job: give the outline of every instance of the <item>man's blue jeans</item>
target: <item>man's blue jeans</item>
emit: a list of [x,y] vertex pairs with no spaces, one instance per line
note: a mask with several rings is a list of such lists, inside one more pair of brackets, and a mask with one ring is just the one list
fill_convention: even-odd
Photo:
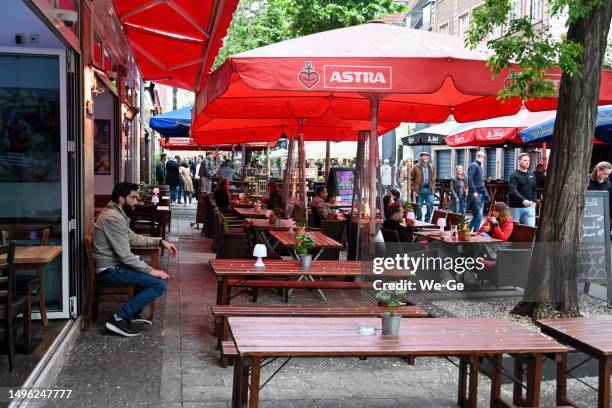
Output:
[[104,271],[102,276],[97,276],[97,281],[113,284],[126,285],[134,285],[138,290],[137,294],[130,299],[128,303],[120,307],[116,313],[119,318],[132,318],[138,315],[145,306],[163,294],[166,290],[166,282],[160,278],[150,275],[146,273],[138,272],[126,265],[119,265],[112,268],[109,272]]
[[517,207],[519,208],[510,207],[509,210],[512,217],[513,221],[532,226],[535,226],[535,206],[528,207]]
[[417,200],[418,207],[417,210],[417,219],[423,220],[422,207],[424,202],[427,206],[427,216],[424,221],[426,222],[430,222],[432,218],[434,207],[434,194],[430,188],[421,188],[418,195]]
[[171,187],[170,191],[171,197],[171,202],[180,202],[182,198],[183,194],[182,189],[182,187],[179,183],[179,185]]
[[478,193],[478,198],[474,197],[470,197],[473,216],[470,225],[470,229],[473,231],[478,231],[480,228],[482,222],[485,200],[483,193]]

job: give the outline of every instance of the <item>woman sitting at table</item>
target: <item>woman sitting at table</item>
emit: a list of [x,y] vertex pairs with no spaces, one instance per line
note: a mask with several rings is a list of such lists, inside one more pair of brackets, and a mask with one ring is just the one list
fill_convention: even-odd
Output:
[[509,211],[508,205],[502,202],[496,202],[493,206],[491,214],[485,221],[478,232],[478,234],[487,236],[507,242],[512,233],[514,224]]
[[392,203],[388,205],[387,209],[388,219],[387,217],[381,226],[385,229],[392,230],[396,231],[398,235],[401,242],[413,242],[413,237],[411,231],[405,226],[401,223],[404,217],[404,211],[401,205],[397,203]]
[[229,208],[230,202],[230,197],[229,193],[230,185],[227,179],[220,180],[214,193],[214,199],[216,204],[219,209],[225,209]]
[[267,185],[268,197],[264,201],[266,202],[268,209],[273,210],[277,208],[283,208],[282,201],[282,196],[279,191],[277,184],[273,181],[269,181]]

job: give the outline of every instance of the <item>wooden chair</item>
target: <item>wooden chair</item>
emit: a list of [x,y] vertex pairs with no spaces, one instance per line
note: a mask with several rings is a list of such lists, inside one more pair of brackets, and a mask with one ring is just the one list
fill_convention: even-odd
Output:
[[[8,352],[9,366],[10,372],[14,372],[16,333],[17,326],[22,326],[26,353],[29,352],[30,339],[29,335],[30,331],[30,325],[29,312],[30,304],[27,297],[23,295],[18,295],[15,291],[15,277],[14,260],[15,245],[12,241],[10,244],[0,246],[0,256],[6,256],[6,262],[0,264],[0,323],[1,321],[0,330],[5,333],[5,342]],[[17,317],[22,314],[21,320]]]
[[441,218],[447,218],[448,212],[440,210],[434,210],[431,221],[432,224],[436,225],[438,220]]
[[[45,297],[43,281],[44,273],[44,265],[36,269],[36,278],[26,274],[17,274],[16,283],[17,293],[26,294],[30,303],[29,308],[29,313],[28,318],[31,320],[32,307],[35,300],[39,301],[38,302],[42,323],[45,328],[48,324],[48,319],[45,304]],[[8,230],[2,231],[2,242],[7,243],[10,241],[31,241],[27,244],[17,243],[18,246],[24,245],[47,246],[50,233],[50,228],[48,228],[33,230]],[[37,299],[33,297],[35,293]]]
[[148,235],[154,237],[161,237],[161,224],[158,218],[156,205],[141,205],[139,204],[134,207],[134,216],[131,218],[130,227],[133,231],[139,234]]
[[85,247],[87,267],[87,310],[85,318],[81,327],[81,331],[88,331],[91,321],[97,320],[98,306],[101,295],[110,295],[125,294],[130,298],[134,296],[135,292],[135,287],[131,285],[115,285],[96,282],[96,273],[94,265],[93,252],[93,240],[90,234],[85,239]]
[[447,222],[446,229],[449,230],[452,225],[459,225],[459,224],[464,217],[464,215],[459,213],[449,212],[448,211],[446,218]]

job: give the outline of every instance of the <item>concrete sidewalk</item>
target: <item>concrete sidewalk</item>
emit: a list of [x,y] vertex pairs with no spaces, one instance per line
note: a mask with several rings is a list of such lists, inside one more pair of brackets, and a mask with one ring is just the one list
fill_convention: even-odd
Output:
[[[53,386],[73,390],[71,399],[48,402],[48,407],[191,407],[228,408],[230,404],[233,368],[220,368],[212,330],[213,322],[209,308],[215,300],[216,282],[207,261],[215,255],[210,252],[210,240],[201,237],[199,231],[189,227],[195,216],[194,207],[173,208],[172,232],[169,239],[179,244],[179,254],[176,258],[162,257],[161,266],[173,276],[166,295],[159,299],[154,327],[136,338],[125,338],[111,334],[104,328],[104,323],[117,306],[106,303],[101,304],[100,316],[89,332],[81,334]],[[447,360],[436,358],[419,358],[413,367],[398,358],[370,358],[363,361],[353,358],[331,359],[294,359],[262,390],[260,407],[312,407],[317,408],[340,407],[398,407],[431,408],[456,407],[458,369]],[[489,406],[490,381],[482,374],[479,391],[479,406]],[[291,303],[321,302],[315,292],[295,291]],[[554,384],[542,383],[542,405],[554,405]],[[584,401],[584,406],[595,406],[595,392],[581,391],[579,401]],[[271,375],[282,361],[278,361],[262,370],[262,383]],[[269,303],[282,301],[271,292],[263,292],[259,301]],[[351,294],[333,293],[331,299],[345,302]],[[503,392],[506,399],[511,401],[510,387],[505,384]]]

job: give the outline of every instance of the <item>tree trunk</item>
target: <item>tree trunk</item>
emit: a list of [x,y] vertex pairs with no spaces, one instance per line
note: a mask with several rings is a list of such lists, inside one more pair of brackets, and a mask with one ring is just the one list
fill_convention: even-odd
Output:
[[582,236],[582,224],[589,169],[591,158],[601,77],[601,70],[612,13],[612,2],[607,1],[594,8],[582,19],[570,25],[567,38],[583,45],[584,49],[580,62],[581,66],[580,72],[572,77],[562,74],[559,95],[559,101],[553,135],[552,151],[547,172],[547,179],[534,251],[532,256],[528,281],[523,301],[515,307],[512,313],[530,316],[535,319],[557,316],[570,317],[579,316],[576,273],[578,246]]

